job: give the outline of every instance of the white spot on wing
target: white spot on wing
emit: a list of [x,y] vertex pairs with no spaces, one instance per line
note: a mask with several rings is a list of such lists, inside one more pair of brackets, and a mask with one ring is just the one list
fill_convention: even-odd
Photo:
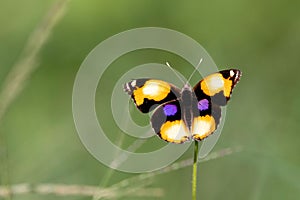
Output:
[[124,87],[124,91],[128,93],[129,95],[131,92],[131,90],[129,86],[129,83],[126,83]]
[[136,86],[136,80],[134,80],[131,82],[131,86],[134,87]]
[[196,134],[201,136],[205,136],[212,128],[212,123],[209,122],[205,120],[195,120],[194,122],[193,129],[192,134]]
[[159,95],[160,90],[159,86],[160,88],[159,84],[152,82],[153,83],[146,85],[148,86],[144,86],[143,90],[143,94],[146,95],[155,96]]
[[205,84],[206,83],[208,88],[210,89],[208,90],[215,91],[222,89],[224,87],[224,83],[223,79],[219,76],[212,76],[214,77],[209,78],[211,79],[205,80]]
[[232,78],[235,74],[233,70],[230,70],[230,75]]
[[166,134],[168,138],[175,140],[180,140],[184,137],[187,137],[188,135],[188,134],[185,129],[183,124],[181,123],[179,124],[177,124],[172,126],[166,130],[165,134]]

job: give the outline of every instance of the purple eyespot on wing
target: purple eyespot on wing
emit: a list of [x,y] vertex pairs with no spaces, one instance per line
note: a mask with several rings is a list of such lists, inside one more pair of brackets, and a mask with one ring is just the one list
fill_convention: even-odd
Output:
[[176,114],[177,112],[177,106],[172,104],[168,104],[164,106],[163,109],[166,116],[171,116]]
[[207,110],[209,107],[209,101],[207,99],[203,99],[199,101],[198,104],[198,109],[201,111]]

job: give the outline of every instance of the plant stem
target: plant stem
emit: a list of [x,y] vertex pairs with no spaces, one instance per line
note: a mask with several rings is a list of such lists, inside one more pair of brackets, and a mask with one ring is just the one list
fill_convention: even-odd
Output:
[[196,195],[197,187],[196,189],[197,183],[197,172],[198,156],[198,141],[195,141],[194,152],[193,170],[192,183],[192,200],[196,200]]

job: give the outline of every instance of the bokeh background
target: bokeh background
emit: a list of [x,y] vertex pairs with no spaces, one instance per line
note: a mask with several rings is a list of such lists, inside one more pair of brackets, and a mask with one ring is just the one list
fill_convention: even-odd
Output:
[[[102,1],[93,0],[87,1],[41,1],[37,0],[17,1],[9,1],[1,0],[0,5],[0,84],[1,88],[0,109],[0,182],[0,199],[93,199],[93,197],[78,194],[62,196],[57,196],[58,192],[51,194],[34,191],[26,191],[21,194],[6,195],[10,186],[27,183],[27,188],[34,188],[40,184],[61,184],[65,186],[75,185],[107,188],[123,180],[138,176],[111,170],[100,163],[90,155],[81,143],[76,131],[72,115],[72,88],[75,77],[80,65],[91,50],[102,41],[115,34],[133,28],[151,26],[170,28],[183,33],[195,39],[206,49],[220,69],[235,67],[243,71],[243,76],[235,91],[227,109],[226,122],[221,136],[213,151],[217,152],[229,148],[234,152],[225,156],[217,154],[218,158],[204,162],[199,165],[198,187],[198,199],[212,200],[216,199],[283,200],[295,200],[300,198],[300,125],[300,84],[299,80],[300,68],[300,1],[293,0],[285,1],[244,1],[181,1],[177,0],[155,1],[146,0]],[[115,61],[105,73],[99,84],[97,92],[97,113],[106,130],[111,133],[108,137],[115,143],[125,148],[134,140],[128,136],[124,136],[114,123],[110,109],[110,97],[115,82],[128,70],[137,65],[150,62],[164,63],[169,60],[173,67],[187,77],[193,69],[187,62],[176,56],[166,52],[151,50],[144,50],[126,55]],[[192,166],[187,167],[156,175],[149,179],[139,179],[129,182],[125,188],[117,188],[107,199],[190,199]],[[164,143],[156,138],[152,138],[137,150],[143,152],[161,147]],[[137,123],[148,124],[148,116],[143,116],[132,108]],[[182,159],[192,158],[192,150],[185,153]],[[126,189],[138,184],[141,188],[132,188],[132,193]],[[236,147],[242,147],[241,152],[235,152]]]

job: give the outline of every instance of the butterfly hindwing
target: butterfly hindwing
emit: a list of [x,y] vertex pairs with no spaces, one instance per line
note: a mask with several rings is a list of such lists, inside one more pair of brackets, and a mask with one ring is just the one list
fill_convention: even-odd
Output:
[[183,120],[182,115],[180,104],[178,100],[174,100],[165,103],[159,106],[155,109],[151,118],[151,124],[153,129],[158,136],[162,139],[168,142],[177,143],[182,143],[188,140],[189,140],[190,136],[188,129],[186,125]]
[[147,113],[152,110],[159,105],[169,101],[177,99],[180,95],[180,90],[176,87],[173,85],[166,82],[160,80],[148,79],[136,79],[129,82],[124,85],[124,90],[131,96],[139,110],[144,113]]
[[217,105],[213,104],[206,99],[203,99],[199,101],[197,107],[198,105],[199,112],[195,113],[194,112],[193,118],[194,116],[192,123],[192,138],[199,141],[204,139],[213,133],[217,128],[219,124],[221,117],[221,107]]

